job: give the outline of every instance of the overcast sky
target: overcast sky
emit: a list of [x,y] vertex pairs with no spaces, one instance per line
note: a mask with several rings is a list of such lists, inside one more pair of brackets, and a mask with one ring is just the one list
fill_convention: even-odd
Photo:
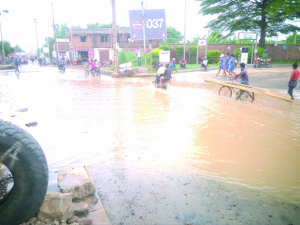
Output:
[[[45,37],[49,36],[53,36],[52,19],[52,11],[51,4],[53,1],[54,19],[56,24],[66,23],[69,27],[73,25],[79,25],[83,28],[86,28],[86,24],[90,24],[98,22],[101,24],[106,24],[111,23],[112,8],[110,0],[90,0],[86,1],[78,0],[6,0],[8,1],[1,0],[0,10],[9,10],[9,13],[2,13],[1,20],[3,39],[11,42],[12,46],[18,45],[29,53],[31,47],[37,47],[36,40],[35,26],[33,18],[36,18],[37,24],[38,42],[40,48],[45,42]],[[173,26],[183,34],[184,32],[184,0],[145,0],[149,9],[166,9],[166,20],[167,26]],[[187,8],[187,24],[186,31],[187,39],[191,39],[198,34],[202,36],[209,30],[202,28],[214,17],[197,15],[200,9],[199,2],[192,0],[186,0]],[[141,0],[116,0],[116,19],[118,25],[129,26],[129,17],[128,10],[135,9],[141,9]]]

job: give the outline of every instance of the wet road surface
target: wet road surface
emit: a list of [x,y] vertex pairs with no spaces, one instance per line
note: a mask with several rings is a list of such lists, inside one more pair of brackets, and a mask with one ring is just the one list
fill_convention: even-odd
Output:
[[[151,84],[152,78],[129,78],[115,79],[105,76],[98,78],[84,77],[84,72],[67,70],[65,74],[58,72],[56,68],[41,68],[37,66],[28,65],[21,68],[20,79],[16,79],[15,73],[0,71],[0,118],[10,121],[29,131],[40,143],[47,157],[50,173],[49,190],[55,190],[58,170],[85,165],[90,168],[96,181],[97,190],[113,224],[282,224],[299,224],[300,212],[300,152],[299,87],[295,89],[296,101],[292,103],[257,95],[254,103],[217,96],[220,86],[203,82],[205,77],[226,80],[221,77],[215,77],[216,71],[174,74],[171,90],[155,89]],[[277,92],[285,94],[287,90],[287,81],[292,69],[285,68],[253,69],[249,68],[250,85],[273,89]],[[24,124],[33,121],[38,121],[38,127],[27,128]],[[28,112],[14,112],[18,109],[28,107]]]

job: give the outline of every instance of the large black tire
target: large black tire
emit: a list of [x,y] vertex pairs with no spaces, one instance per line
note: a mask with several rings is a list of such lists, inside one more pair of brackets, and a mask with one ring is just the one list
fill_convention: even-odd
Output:
[[0,120],[0,162],[8,168],[13,177],[14,184],[11,190],[4,198],[0,200],[0,225],[12,225],[19,224],[23,222],[28,222],[31,218],[35,216],[43,202],[47,190],[48,180],[48,169],[45,156],[38,142],[28,133],[24,130],[8,122]]

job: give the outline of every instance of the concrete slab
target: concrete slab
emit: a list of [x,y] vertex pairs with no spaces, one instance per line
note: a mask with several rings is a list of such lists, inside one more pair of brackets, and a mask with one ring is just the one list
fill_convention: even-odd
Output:
[[93,178],[88,168],[84,166],[79,168],[74,168],[66,170],[62,170],[58,171],[58,186],[60,187],[60,191],[63,193],[72,193],[72,199],[74,200],[78,199],[82,199],[94,194],[95,192],[95,186]]

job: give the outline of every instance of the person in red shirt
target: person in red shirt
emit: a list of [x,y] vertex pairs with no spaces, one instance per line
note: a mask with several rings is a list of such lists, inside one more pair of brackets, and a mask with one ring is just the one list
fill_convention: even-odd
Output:
[[299,77],[299,70],[297,70],[298,65],[297,62],[295,62],[292,67],[293,67],[293,73],[292,71],[291,76],[288,82],[288,94],[290,95],[292,100],[294,100],[293,94],[293,90],[297,85],[297,81]]
[[96,70],[96,63],[92,58],[90,63],[89,63],[91,66],[91,70],[89,71],[93,72],[91,71]]

